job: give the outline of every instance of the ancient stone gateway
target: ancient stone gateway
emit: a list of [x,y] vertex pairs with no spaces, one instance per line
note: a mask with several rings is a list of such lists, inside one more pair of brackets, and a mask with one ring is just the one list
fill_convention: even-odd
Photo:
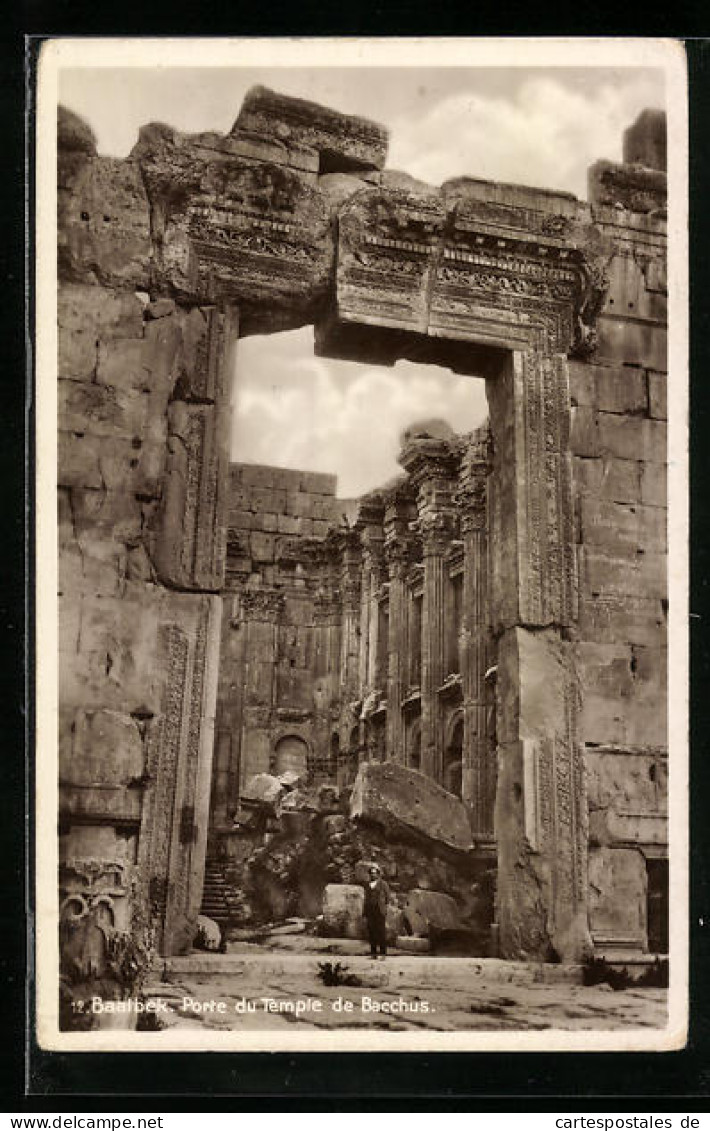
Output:
[[[212,792],[213,825],[247,772],[233,737],[251,723],[250,772],[317,756],[338,764],[357,743],[460,791],[469,808],[473,841],[497,856],[496,914],[502,955],[579,960],[600,944],[647,949],[646,879],[665,852],[665,220],[665,176],[658,166],[658,119],[644,115],[625,141],[635,164],[594,166],[591,204],[560,193],[460,178],[435,189],[385,168],[388,138],[380,126],[258,88],[249,92],[231,134],[183,136],[164,126],[147,126],[127,161],[99,157],[85,125],[65,112],[59,134],[61,676],[60,755],[64,975],[69,988],[109,959],[94,929],[102,921],[118,939],[154,935],[164,955],[189,948],[201,899]],[[320,535],[322,545],[283,551],[284,570],[318,568],[327,579],[314,606],[320,652],[308,661],[316,707],[304,713],[287,694],[272,732],[263,723],[276,700],[258,699],[277,672],[282,627],[292,624],[288,586],[237,584],[255,547],[228,517],[236,492],[262,490],[228,461],[229,384],[238,337],[310,324],[319,355],[390,365],[402,357],[432,362],[486,381],[491,424],[462,448],[436,431],[404,437],[401,488],[362,500],[355,528]],[[448,578],[460,612],[460,671],[451,671],[445,625]],[[214,735],[220,674],[233,663],[250,678],[232,688]],[[406,631],[420,668],[413,679],[398,649],[381,643]],[[338,707],[328,695],[329,654],[344,684]],[[302,498],[333,496],[332,485],[300,483]],[[383,621],[378,596],[384,584],[389,595]]]

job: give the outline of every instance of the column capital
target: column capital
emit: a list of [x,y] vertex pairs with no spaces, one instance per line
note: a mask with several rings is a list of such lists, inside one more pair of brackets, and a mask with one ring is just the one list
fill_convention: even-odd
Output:
[[456,475],[460,459],[459,445],[444,439],[415,438],[404,445],[398,456],[398,461],[408,474],[416,487],[421,488],[422,484],[434,480],[452,480]]

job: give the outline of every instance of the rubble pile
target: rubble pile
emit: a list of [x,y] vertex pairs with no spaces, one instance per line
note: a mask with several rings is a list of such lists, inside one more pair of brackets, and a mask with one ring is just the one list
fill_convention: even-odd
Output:
[[292,773],[278,777],[261,773],[246,783],[228,842],[228,854],[220,863],[225,895],[222,925],[226,939],[242,936],[248,928],[258,937],[259,930],[287,921],[306,920],[309,931],[330,937],[364,938],[362,912],[363,888],[371,863],[378,864],[392,892],[387,924],[389,941],[421,938],[449,952],[488,954],[494,895],[493,861],[476,856],[465,822],[465,808],[459,800],[419,774],[393,765],[365,764],[351,790],[339,791],[329,784],[307,786]]

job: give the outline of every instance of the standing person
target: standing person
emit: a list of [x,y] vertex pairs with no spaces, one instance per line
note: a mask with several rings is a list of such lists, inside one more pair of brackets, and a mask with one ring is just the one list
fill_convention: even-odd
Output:
[[365,886],[364,916],[366,920],[372,959],[377,959],[378,951],[384,960],[387,952],[386,929],[386,916],[389,897],[389,888],[382,876],[378,866],[373,864],[369,869],[369,879]]

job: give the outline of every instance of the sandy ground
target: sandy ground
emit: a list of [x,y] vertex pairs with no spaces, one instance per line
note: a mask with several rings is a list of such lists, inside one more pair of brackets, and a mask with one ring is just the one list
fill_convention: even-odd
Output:
[[[225,957],[194,955],[165,968],[149,987],[149,995],[158,1003],[161,1026],[167,1028],[257,1031],[298,1027],[316,1029],[359,1029],[464,1031],[468,1030],[515,1031],[554,1029],[579,1030],[616,1030],[665,1026],[667,991],[659,989],[612,990],[608,985],[585,987],[579,984],[579,971],[572,968],[545,968],[483,960],[393,955],[374,962],[361,953],[299,953],[252,948]],[[325,985],[321,966],[341,963],[340,976],[358,981],[356,985]]]

